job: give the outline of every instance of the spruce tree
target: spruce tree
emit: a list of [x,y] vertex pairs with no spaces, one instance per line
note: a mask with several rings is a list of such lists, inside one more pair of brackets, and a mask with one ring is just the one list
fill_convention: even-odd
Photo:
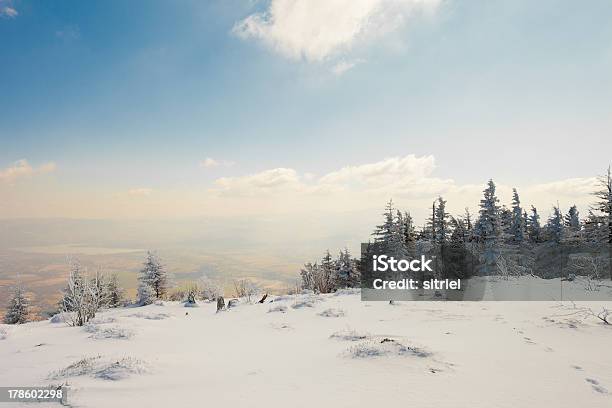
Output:
[[7,311],[4,317],[4,322],[7,324],[21,324],[29,321],[30,311],[30,302],[24,290],[20,284],[17,284],[13,289],[11,299],[10,299]]
[[564,217],[564,226],[573,231],[576,232],[580,230],[580,225],[579,212],[577,209],[576,205],[572,205],[569,209],[567,214]]
[[414,255],[417,236],[414,225],[413,220],[409,212],[404,212],[403,218],[403,226],[402,230],[403,236],[403,241],[405,246],[407,250],[410,255]]
[[527,230],[530,242],[536,243],[541,242],[541,226],[539,221],[540,217],[536,209],[533,205],[531,208],[531,214],[528,219],[527,224]]
[[563,232],[563,222],[561,212],[558,206],[553,206],[553,213],[549,219],[547,225],[547,232],[550,240],[556,243],[560,243],[562,238]]
[[513,188],[513,192],[511,221],[510,234],[513,241],[517,243],[522,243],[524,239],[524,232],[525,226],[523,216],[523,211],[520,204],[520,199],[516,188]]
[[380,252],[399,259],[407,256],[407,252],[402,234],[402,225],[398,221],[396,213],[394,209],[392,199],[387,204],[387,205],[383,214],[384,218],[383,224],[377,226],[373,234],[375,238],[374,242]]
[[484,274],[493,274],[496,270],[496,265],[499,254],[499,244],[501,232],[500,211],[498,204],[498,199],[495,193],[496,188],[493,180],[489,180],[487,187],[483,192],[483,198],[480,202],[479,218],[476,224],[474,235],[482,247],[484,260]]
[[345,248],[344,251],[340,251],[338,259],[336,263],[336,287],[339,288],[356,287],[358,284],[358,276],[354,260],[352,259],[348,248]]
[[145,306],[153,303],[154,299],[154,294],[150,285],[144,281],[140,281],[137,291],[137,303],[141,306]]
[[442,197],[438,197],[437,206],[434,206],[434,216],[433,220],[434,242],[439,246],[443,246],[447,241],[450,234],[448,222],[449,214],[445,211],[446,205],[446,201]]
[[148,251],[146,260],[143,268],[141,271],[140,281],[150,286],[152,292],[158,300],[166,295],[168,288],[168,281],[167,274],[159,258],[155,253]]
[[113,274],[108,281],[107,287],[108,299],[108,307],[114,308],[122,306],[124,302],[124,289],[119,286],[118,278],[117,274]]

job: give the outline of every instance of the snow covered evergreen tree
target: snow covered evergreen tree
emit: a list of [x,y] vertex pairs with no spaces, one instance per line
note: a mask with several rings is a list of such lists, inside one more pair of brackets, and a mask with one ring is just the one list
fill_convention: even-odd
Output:
[[503,241],[508,243],[513,242],[512,225],[512,221],[513,221],[512,217],[513,215],[511,210],[504,205],[500,210],[501,235]]
[[563,235],[563,221],[562,217],[561,212],[558,206],[553,206],[553,213],[549,219],[547,225],[547,232],[550,240],[556,243],[560,243]]
[[467,208],[466,206],[465,211],[464,225],[466,233],[466,242],[473,229],[472,219],[472,216],[468,207]]
[[531,208],[531,214],[528,219],[527,226],[527,231],[530,242],[536,243],[541,242],[542,236],[540,221],[540,217],[536,209],[533,205]]
[[402,227],[397,219],[396,213],[394,209],[392,200],[390,200],[387,205],[383,214],[384,218],[383,224],[377,226],[373,234],[375,238],[375,242],[380,252],[396,257],[398,259],[406,257],[408,254],[404,242],[404,238],[402,234]]
[[564,226],[571,230],[575,232],[579,231],[581,226],[580,225],[579,212],[577,209],[576,205],[573,205],[569,208],[568,212],[564,217]]
[[161,299],[167,294],[168,286],[168,278],[164,267],[163,267],[159,258],[154,252],[148,251],[146,260],[143,269],[141,270],[140,281],[149,285],[153,293],[157,299]]
[[443,246],[447,241],[449,237],[450,233],[448,222],[449,214],[445,211],[446,205],[446,201],[442,197],[438,197],[437,204],[435,208],[433,223],[434,242],[439,246]]
[[119,286],[118,278],[117,274],[113,274],[108,281],[107,285],[108,303],[108,307],[115,308],[122,306],[124,303],[124,296],[125,292],[123,288]]
[[352,259],[348,248],[345,248],[344,251],[340,251],[338,259],[336,262],[336,288],[341,288],[354,287],[358,286],[359,282],[359,275],[355,263],[354,259]]
[[522,243],[524,239],[525,226],[524,221],[523,215],[523,211],[520,204],[520,199],[516,188],[513,188],[513,192],[511,220],[510,233],[512,240],[517,243]]
[[483,269],[483,273],[488,275],[496,272],[497,258],[499,255],[499,244],[501,232],[500,211],[498,204],[498,199],[495,193],[496,188],[493,180],[489,180],[487,187],[483,192],[483,198],[480,202],[479,218],[474,229],[474,234],[477,240],[482,246],[482,254],[484,262]]
[[19,283],[13,289],[11,298],[10,299],[7,311],[4,317],[4,322],[7,324],[21,324],[29,321],[30,313],[30,302],[23,288]]
[[409,212],[404,212],[402,219],[403,225],[402,231],[403,235],[403,239],[404,245],[409,256],[413,256],[415,254],[416,248],[417,235],[415,229],[413,220]]
[[147,283],[143,281],[140,281],[138,286],[137,293],[137,303],[141,306],[145,306],[153,303],[155,299],[155,295],[152,290],[151,286]]
[[467,266],[467,261],[468,253],[466,243],[468,233],[466,227],[467,222],[459,218],[452,217],[449,223],[452,228],[452,232],[449,239],[448,247],[444,254],[444,278],[466,278],[470,273]]

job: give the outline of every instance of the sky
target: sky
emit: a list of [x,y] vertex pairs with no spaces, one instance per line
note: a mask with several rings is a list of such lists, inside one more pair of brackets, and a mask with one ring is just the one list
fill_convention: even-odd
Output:
[[[48,1],[0,0],[0,218],[125,218],[240,217],[292,219],[299,225],[306,219],[344,217],[337,227],[377,219],[389,197],[422,220],[434,198],[444,196],[452,213],[475,208],[487,179],[495,179],[503,203],[510,203],[512,187],[517,187],[525,205],[536,204],[545,215],[558,201],[564,210],[575,202],[585,212],[597,177],[612,161],[612,2],[606,0],[574,1],[350,0],[90,1]],[[274,234],[288,228],[284,220],[264,234]]]

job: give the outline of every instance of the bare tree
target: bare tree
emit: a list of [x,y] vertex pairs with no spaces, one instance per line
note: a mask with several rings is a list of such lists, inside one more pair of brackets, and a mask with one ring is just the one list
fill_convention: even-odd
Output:
[[571,258],[567,269],[578,275],[583,276],[585,280],[585,290],[599,290],[598,281],[601,280],[604,276],[609,267],[608,263],[608,259],[602,256],[590,255],[579,255]]
[[250,304],[252,297],[260,292],[260,289],[255,283],[248,279],[241,279],[239,280],[234,280],[234,286],[236,297],[242,298],[246,298]]
[[199,282],[200,292],[200,296],[202,300],[208,300],[213,301],[223,294],[220,286],[216,283],[210,279],[206,277],[202,277]]
[[608,264],[610,277],[612,280],[612,176],[611,169],[609,166],[605,175],[599,178],[601,188],[602,189],[594,193],[598,200],[594,207],[594,210],[598,211],[601,215],[604,233],[603,238],[604,242],[607,243],[608,249]]

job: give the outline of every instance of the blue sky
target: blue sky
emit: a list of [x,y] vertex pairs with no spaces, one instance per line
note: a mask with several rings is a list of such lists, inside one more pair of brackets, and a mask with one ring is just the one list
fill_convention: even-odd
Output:
[[[477,193],[489,176],[506,186],[518,185],[531,192],[533,202],[555,202],[543,194],[586,185],[610,163],[612,147],[612,2],[606,1],[498,1],[374,0],[310,2],[310,7],[293,0],[253,1],[107,1],[101,2],[0,0],[0,170],[5,216],[74,216],[103,217],[114,214],[163,216],[168,203],[178,200],[191,203],[187,215],[245,206],[244,196],[263,213],[277,209],[261,203],[276,200],[272,186],[288,187],[278,194],[313,207],[320,199],[304,200],[304,194],[352,191],[358,197],[378,197],[371,205],[378,208],[395,191],[374,189],[368,164],[391,170],[389,177],[421,165],[427,172],[416,171],[395,187],[421,192],[406,201],[440,194],[461,196],[467,190]],[[75,211],[62,200],[103,202],[106,210]],[[348,166],[351,170],[332,185],[320,180]],[[126,204],[127,194],[156,202]],[[397,163],[384,161],[393,157],[406,159]],[[149,203],[156,211],[140,211]],[[206,158],[214,159],[208,167],[201,164]],[[435,166],[423,158],[435,156]],[[41,205],[31,203],[38,196]]]

